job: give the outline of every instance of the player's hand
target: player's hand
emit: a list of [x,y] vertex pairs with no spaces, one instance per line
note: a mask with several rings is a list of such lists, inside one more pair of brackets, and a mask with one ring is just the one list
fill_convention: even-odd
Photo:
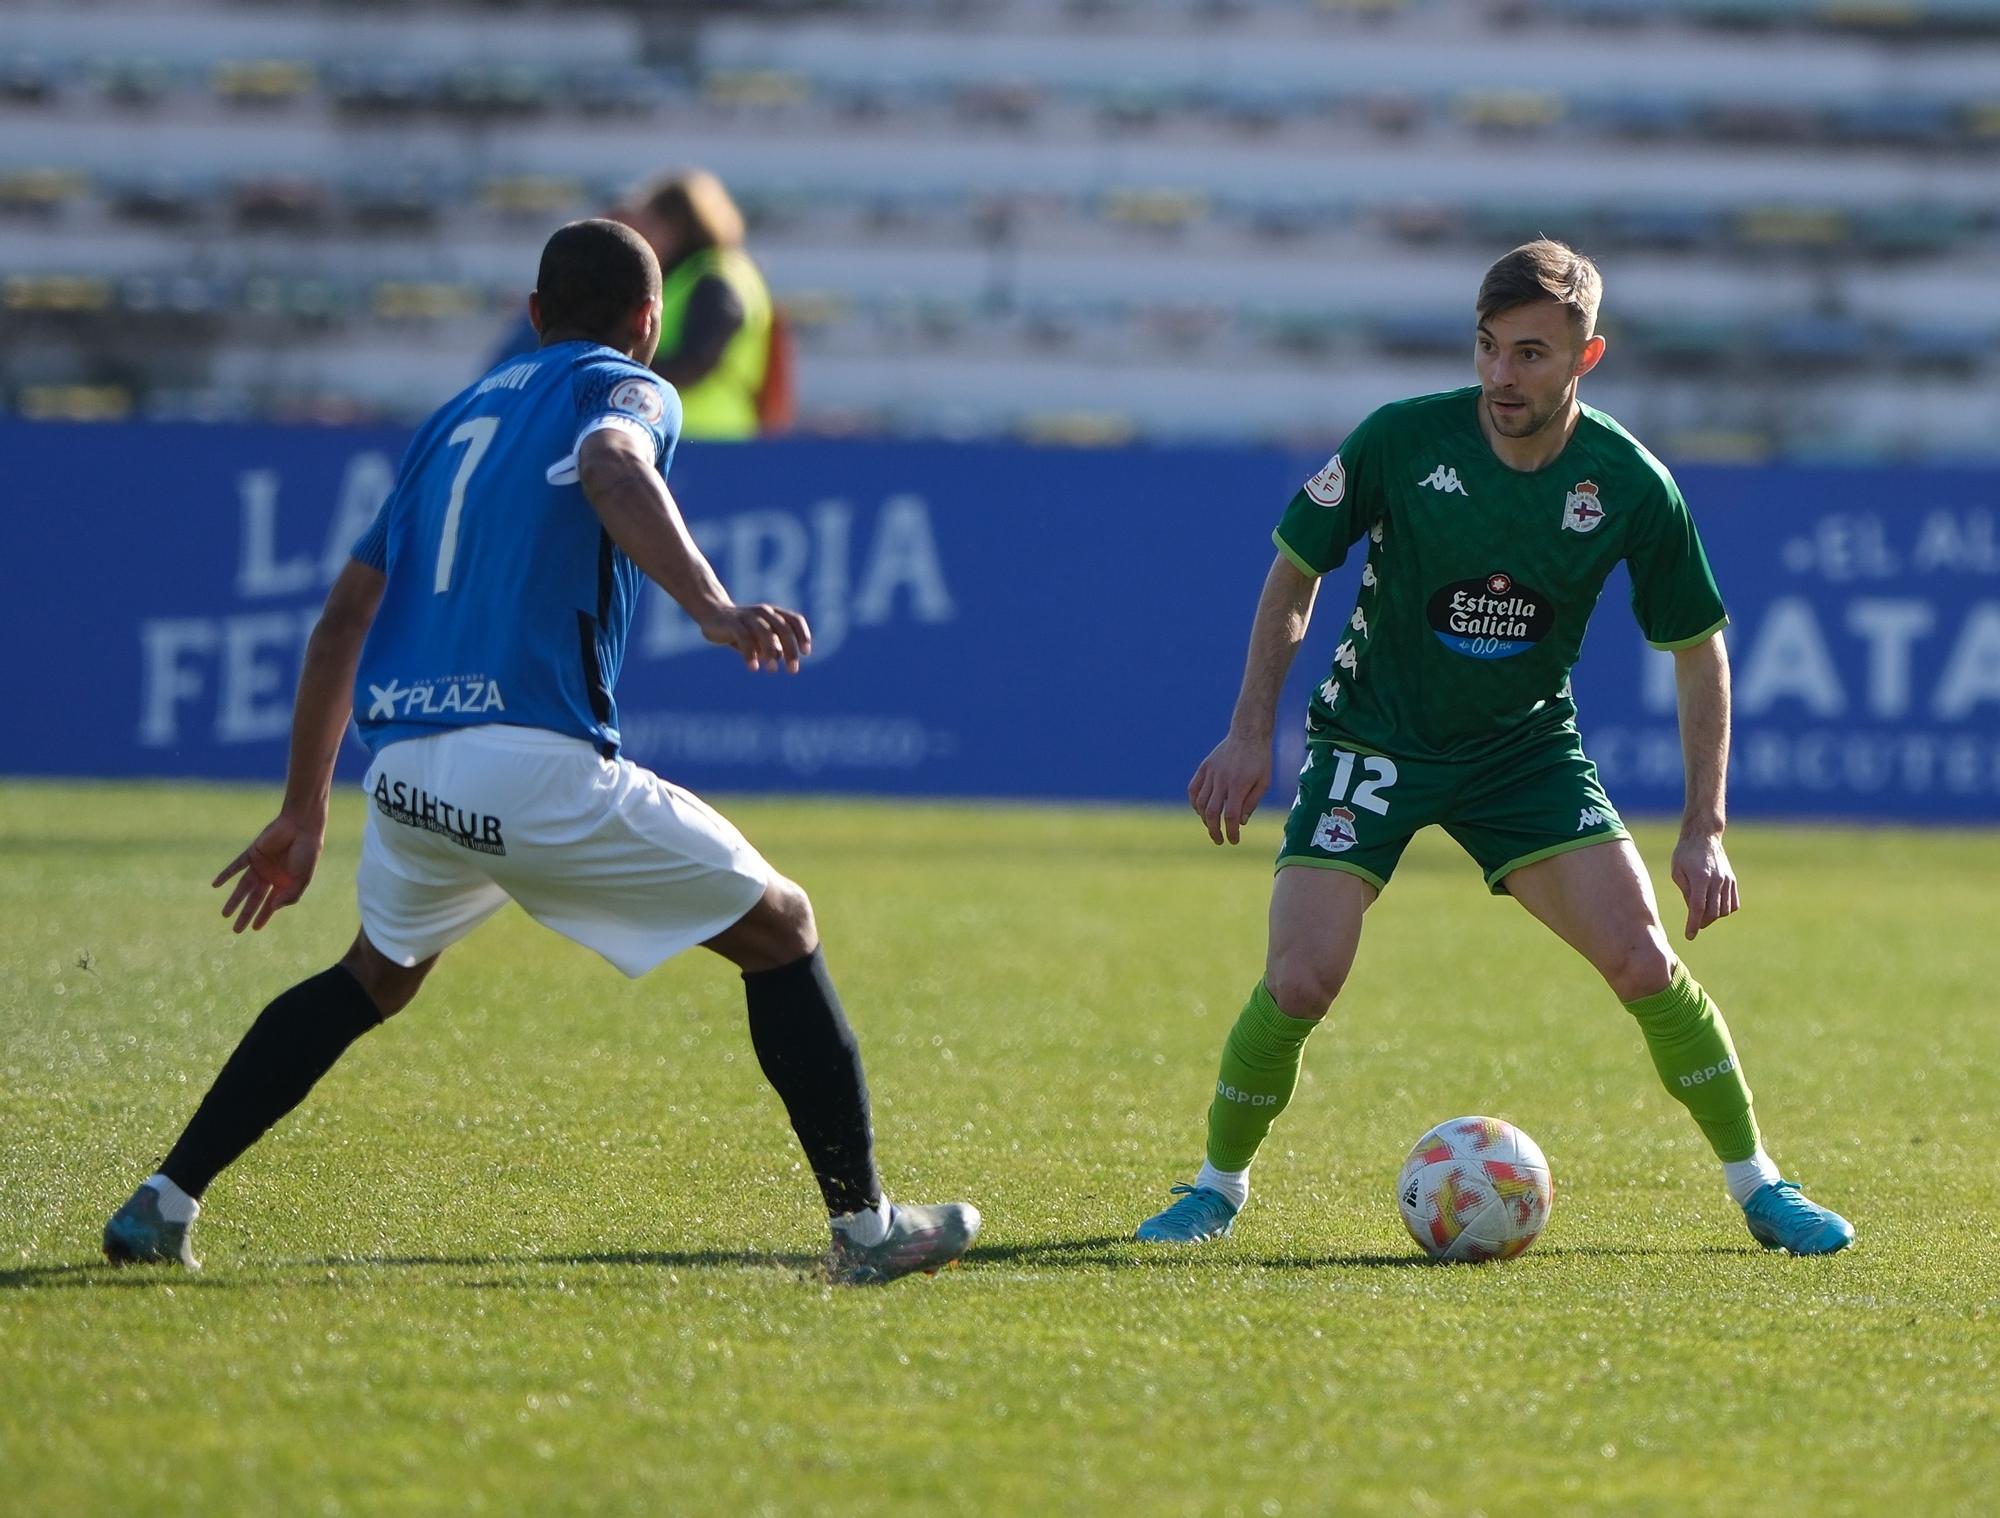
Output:
[[1738,910],[1741,904],[1738,884],[1719,833],[1683,834],[1674,851],[1672,861],[1672,878],[1686,900],[1688,910],[1685,928],[1685,939],[1692,941],[1701,930]]
[[747,606],[731,604],[718,609],[698,624],[707,641],[736,649],[750,670],[783,668],[791,673],[798,673],[801,659],[811,652],[811,631],[803,614],[763,602]]
[[323,845],[323,827],[312,827],[281,814],[211,882],[217,889],[240,873],[221,915],[236,918],[232,931],[239,934],[247,928],[260,931],[276,911],[299,900],[311,882]]
[[1231,733],[1203,760],[1189,784],[1188,796],[1191,807],[1201,817],[1214,843],[1239,844],[1241,827],[1249,819],[1270,784],[1272,765],[1270,743],[1243,738]]

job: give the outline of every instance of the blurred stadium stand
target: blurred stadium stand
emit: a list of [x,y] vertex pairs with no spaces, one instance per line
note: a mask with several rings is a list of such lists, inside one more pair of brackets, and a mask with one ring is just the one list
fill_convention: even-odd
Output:
[[640,175],[691,163],[722,174],[751,218],[752,243],[798,333],[801,420],[807,431],[1096,440],[1333,439],[1380,400],[1466,381],[1471,290],[1487,260],[1538,232],[1566,238],[1601,259],[1613,355],[1587,393],[1675,458],[1996,458],[2000,448],[2000,0],[870,0],[720,5],[568,0],[406,4],[200,0],[16,0],[0,55],[0,403],[25,416],[402,420],[422,414],[479,368],[519,302],[548,228],[602,207]]

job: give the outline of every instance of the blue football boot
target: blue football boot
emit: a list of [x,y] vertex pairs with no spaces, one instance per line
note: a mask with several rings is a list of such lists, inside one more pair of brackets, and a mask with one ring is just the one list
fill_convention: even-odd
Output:
[[201,1268],[192,1252],[189,1238],[192,1222],[171,1222],[161,1215],[159,1194],[150,1184],[142,1184],[128,1201],[108,1220],[103,1233],[102,1248],[107,1260],[116,1265],[139,1263],[175,1263],[192,1270]]
[[1762,1185],[1744,1205],[1745,1220],[1753,1237],[1766,1248],[1781,1249],[1795,1255],[1828,1255],[1850,1246],[1856,1234],[1851,1224],[1838,1214],[1807,1199],[1794,1181],[1781,1180]]
[[1180,1199],[1138,1225],[1134,1238],[1146,1242],[1193,1243],[1229,1235],[1239,1209],[1228,1198],[1212,1188],[1177,1183],[1170,1192]]

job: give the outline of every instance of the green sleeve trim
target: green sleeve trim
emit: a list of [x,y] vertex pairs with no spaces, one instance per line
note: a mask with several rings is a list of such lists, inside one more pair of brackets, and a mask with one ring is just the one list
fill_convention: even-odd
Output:
[[1311,578],[1320,578],[1324,572],[1312,565],[1295,550],[1282,536],[1280,530],[1274,529],[1271,536],[1274,544],[1287,559],[1304,574]]
[[1286,854],[1280,856],[1276,863],[1274,874],[1288,867],[1299,866],[1343,872],[1356,876],[1372,884],[1379,893],[1386,888],[1387,879],[1356,864],[1344,861],[1327,859],[1311,855]]
[[1505,877],[1517,869],[1572,851],[1620,839],[1629,839],[1630,835],[1621,822],[1608,829],[1558,843],[1509,860],[1488,873],[1485,878],[1491,892],[1496,895],[1508,894],[1504,882]]
[[1666,641],[1648,640],[1651,647],[1664,651],[1678,651],[1698,645],[1706,641],[1729,624],[1730,618],[1725,614],[1722,618],[1701,632],[1685,638]]

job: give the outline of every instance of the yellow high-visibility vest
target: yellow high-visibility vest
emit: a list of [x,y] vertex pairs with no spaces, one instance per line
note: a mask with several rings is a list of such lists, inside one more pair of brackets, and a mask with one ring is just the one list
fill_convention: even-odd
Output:
[[711,273],[727,281],[744,309],[744,319],[713,370],[698,383],[680,390],[683,437],[739,440],[755,437],[759,430],[757,401],[768,367],[773,308],[767,286],[753,262],[739,250],[711,247],[684,258],[669,271],[663,282],[660,351],[673,352],[678,346],[687,304],[697,284]]

